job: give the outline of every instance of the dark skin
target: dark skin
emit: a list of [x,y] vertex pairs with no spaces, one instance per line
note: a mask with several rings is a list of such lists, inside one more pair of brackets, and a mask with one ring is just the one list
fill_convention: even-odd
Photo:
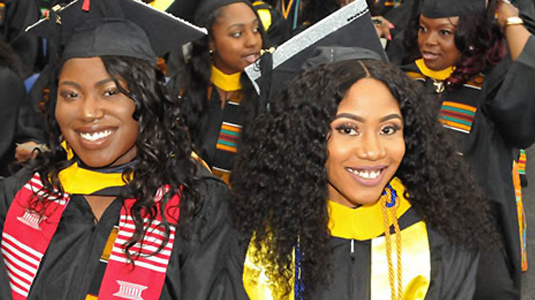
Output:
[[92,211],[95,218],[95,223],[97,223],[98,222],[105,211],[111,204],[115,199],[115,197],[101,196],[94,196],[86,195],[84,197],[90,206]]
[[[130,162],[136,157],[137,151],[135,144],[138,133],[138,123],[132,117],[135,110],[135,103],[120,91],[115,83],[106,71],[100,57],[90,58],[73,58],[66,61],[59,75],[58,96],[55,113],[56,119],[66,142],[80,160],[90,167],[97,168],[118,166]],[[116,198],[112,196],[105,196],[83,195],[90,206],[95,219],[95,223],[99,221],[105,211]]]

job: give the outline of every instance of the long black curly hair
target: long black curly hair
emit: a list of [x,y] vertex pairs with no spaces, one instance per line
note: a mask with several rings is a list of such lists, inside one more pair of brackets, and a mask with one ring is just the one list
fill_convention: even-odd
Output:
[[[133,237],[127,242],[127,250],[142,240],[146,232],[143,226],[143,218],[156,219],[157,209],[154,197],[161,186],[168,185],[171,192],[167,193],[162,200],[163,209],[171,197],[176,194],[180,195],[180,213],[179,232],[185,236],[191,237],[193,233],[188,229],[203,203],[194,186],[196,178],[196,165],[191,156],[191,144],[189,134],[180,117],[181,113],[175,99],[167,94],[164,75],[156,66],[145,60],[120,56],[103,56],[101,59],[107,72],[115,82],[118,89],[135,103],[134,119],[138,122],[139,130],[135,145],[137,150],[135,163],[123,172],[123,179],[132,178],[128,183],[129,188],[124,190],[122,197],[137,199],[131,210],[136,229]],[[46,105],[47,145],[50,151],[39,153],[32,165],[33,169],[39,173],[46,191],[44,195],[35,195],[30,207],[42,214],[47,204],[47,198],[54,189],[63,193],[63,189],[58,176],[59,172],[71,165],[77,160],[76,152],[72,159],[68,159],[66,151],[61,145],[62,135],[54,114],[56,104],[57,76],[61,67],[60,65],[52,78],[50,98]],[[176,223],[177,220],[167,220],[162,214],[163,224],[162,225],[168,240],[170,231],[169,223]],[[128,85],[124,89],[120,84],[120,80]]]
[[329,280],[331,272],[331,252],[327,205],[328,193],[328,175],[325,167],[328,156],[327,146],[331,123],[345,94],[354,83],[363,78],[373,78],[385,84],[399,104],[403,118],[406,153],[396,175],[406,185],[406,198],[430,226],[453,241],[470,247],[487,246],[498,241],[489,205],[460,157],[454,151],[435,115],[434,102],[420,86],[391,64],[370,60],[353,60],[324,65],[305,72],[291,83],[276,99],[270,111],[259,118],[243,138],[243,144],[230,180],[236,196],[231,206],[233,225],[247,236],[256,235],[255,246],[260,249],[261,244],[267,246],[266,259],[277,268],[277,274],[273,274],[273,279],[289,290],[288,282],[292,274],[292,254],[297,243],[302,251],[302,264],[305,293],[310,293],[320,281]]
[[[213,34],[213,24],[222,16],[225,6],[221,7],[208,13],[196,15],[195,19],[197,24],[208,30],[208,35],[192,42],[188,53],[185,58],[183,53],[179,54],[177,70],[177,75],[170,79],[168,86],[172,96],[182,95],[180,102],[183,114],[188,128],[193,139],[199,135],[201,127],[200,120],[203,114],[205,114],[208,108],[208,87],[212,84],[210,83],[212,62],[209,45],[210,38]],[[259,111],[258,95],[246,74],[242,74],[240,81],[242,85],[243,100],[240,104],[244,109],[246,114],[244,119],[246,125],[255,118]],[[266,35],[261,25],[259,28],[264,47],[267,47]],[[247,4],[259,19],[258,15],[251,3],[244,1],[243,3]]]
[[[454,44],[461,54],[460,61],[456,64],[454,72],[445,81],[449,89],[453,89],[465,83],[474,76],[486,71],[497,64],[503,59],[507,52],[505,41],[497,23],[491,19],[488,12],[476,14],[469,14],[460,16],[454,35]],[[408,56],[404,59],[404,63],[410,63],[421,57],[418,47],[418,42],[419,22],[420,14],[411,20],[409,27],[405,33],[405,38]],[[495,2],[491,1],[488,11],[493,11],[493,6]]]

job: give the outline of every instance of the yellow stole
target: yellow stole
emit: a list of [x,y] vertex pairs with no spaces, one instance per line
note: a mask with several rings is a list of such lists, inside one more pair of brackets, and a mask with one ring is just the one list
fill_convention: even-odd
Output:
[[240,90],[243,88],[240,81],[241,76],[241,72],[234,73],[229,75],[225,74],[218,69],[213,65],[212,66],[211,79],[210,79],[213,84],[217,87],[224,91],[229,92]]
[[[362,241],[371,240],[371,300],[379,300],[390,299],[390,289],[388,277],[388,268],[385,245],[383,217],[381,211],[381,200],[374,204],[353,209],[328,200],[329,220],[329,228],[332,236],[337,237]],[[424,222],[420,221],[401,231],[402,238],[403,300],[423,300],[429,288],[431,272],[431,257],[427,230]],[[266,266],[261,259],[262,255],[266,250],[265,246],[259,251],[253,245],[254,235],[249,245],[244,264],[244,269],[242,278],[245,290],[251,300],[276,299],[294,300],[294,293],[290,292],[288,296],[284,297],[283,290],[268,278],[269,270],[274,270],[274,266]],[[400,204],[397,210],[398,219],[412,207],[403,195],[405,188],[399,179],[395,178],[389,183],[396,191]],[[295,286],[293,277],[289,283],[291,287]],[[395,242],[391,252],[395,253]],[[392,241],[397,237],[392,234]],[[395,255],[393,264],[396,265]]]

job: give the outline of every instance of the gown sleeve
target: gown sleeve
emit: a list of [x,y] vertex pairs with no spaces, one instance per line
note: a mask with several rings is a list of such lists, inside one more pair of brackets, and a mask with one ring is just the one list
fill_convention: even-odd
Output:
[[228,236],[230,228],[228,221],[228,200],[230,196],[230,189],[220,180],[210,176],[208,179],[204,179],[198,188],[204,200],[203,207],[198,219],[194,222],[199,234],[197,239],[191,240],[183,239],[183,247],[180,260],[182,265],[180,273],[182,294],[181,299],[195,300],[210,299],[219,299],[222,292],[221,288],[217,283],[217,278],[219,278],[224,270],[225,258],[228,252]]
[[246,255],[246,251],[249,244],[249,239],[242,238],[240,234],[233,229],[229,243],[229,252],[226,261],[226,266],[225,271],[219,279],[224,293],[222,299],[229,300],[250,300],[243,286],[243,279],[244,263]]
[[466,248],[451,242],[446,238],[429,228],[429,235],[431,250],[432,269],[431,280],[431,287],[428,294],[425,299],[456,300],[472,300],[473,298],[476,286],[476,276],[479,263],[480,255],[478,251]]
[[510,65],[507,72],[500,80],[503,78],[502,84],[489,84],[494,87],[486,91],[486,95],[487,101],[484,107],[501,135],[510,146],[523,149],[527,148],[535,142],[535,93],[533,93],[532,81],[535,76],[535,37],[531,36],[517,60]]

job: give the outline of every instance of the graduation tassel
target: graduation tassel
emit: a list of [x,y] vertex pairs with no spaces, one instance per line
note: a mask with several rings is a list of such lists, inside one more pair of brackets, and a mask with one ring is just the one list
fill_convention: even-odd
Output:
[[84,0],[84,1],[82,5],[82,10],[88,12],[90,9],[90,0]]

